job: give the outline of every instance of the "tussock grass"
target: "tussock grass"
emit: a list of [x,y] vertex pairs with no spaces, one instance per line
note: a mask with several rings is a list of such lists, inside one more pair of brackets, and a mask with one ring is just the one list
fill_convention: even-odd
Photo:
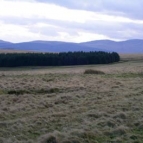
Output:
[[31,90],[10,90],[6,92],[9,94],[21,95],[26,94],[40,94],[53,93],[57,93],[61,91],[57,88],[51,88],[49,89],[45,89],[33,90],[29,91]]

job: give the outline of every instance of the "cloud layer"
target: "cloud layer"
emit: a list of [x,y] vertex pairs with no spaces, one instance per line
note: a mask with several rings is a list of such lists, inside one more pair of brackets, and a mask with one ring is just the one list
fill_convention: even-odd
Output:
[[0,39],[9,41],[14,42],[18,42],[36,40],[47,40],[76,42],[80,42],[101,39],[106,39],[121,40],[143,38],[142,29],[143,31],[143,17],[141,5],[143,5],[143,1],[141,0],[132,1],[126,0],[127,1],[122,0],[118,1],[112,0],[95,0],[62,0],[62,2],[58,0],[48,0],[48,2],[45,0],[0,0]]

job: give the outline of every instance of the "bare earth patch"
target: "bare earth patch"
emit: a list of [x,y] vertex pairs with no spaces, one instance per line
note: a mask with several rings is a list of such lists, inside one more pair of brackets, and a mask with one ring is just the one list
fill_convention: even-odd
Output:
[[[29,68],[1,69],[0,73],[0,143],[76,143],[143,143],[143,65],[142,59],[141,59],[133,61],[133,60],[124,62],[107,65],[72,66],[70,67],[39,67],[35,68],[27,67]],[[86,69],[91,69],[103,72],[105,74],[83,74]]]

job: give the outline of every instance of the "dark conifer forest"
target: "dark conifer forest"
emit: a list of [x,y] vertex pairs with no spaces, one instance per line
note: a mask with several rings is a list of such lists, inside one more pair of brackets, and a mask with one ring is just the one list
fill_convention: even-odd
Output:
[[120,56],[115,52],[110,53],[106,52],[101,52],[101,51],[99,52],[72,52],[54,53],[5,53],[7,54],[1,53],[0,56],[0,67],[10,67],[29,66],[63,66],[76,65],[80,65],[97,64],[107,64],[115,62],[117,62],[120,60]]

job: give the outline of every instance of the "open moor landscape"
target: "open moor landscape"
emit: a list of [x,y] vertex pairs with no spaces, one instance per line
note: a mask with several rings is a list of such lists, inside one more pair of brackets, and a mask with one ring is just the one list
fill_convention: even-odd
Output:
[[140,54],[136,55],[121,55],[121,62],[110,64],[78,66],[43,67],[29,67],[7,68],[0,68],[0,143],[142,143],[143,141],[143,65],[143,55]]

